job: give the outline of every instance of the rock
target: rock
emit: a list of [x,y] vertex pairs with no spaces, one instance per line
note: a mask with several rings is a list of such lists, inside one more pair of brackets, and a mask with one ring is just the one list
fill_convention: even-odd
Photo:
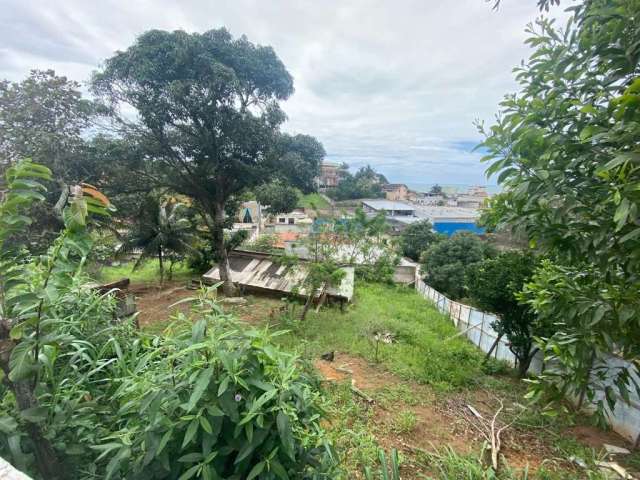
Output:
[[605,443],[603,446],[608,454],[613,455],[626,455],[631,453],[628,449]]
[[248,302],[246,298],[242,297],[225,297],[220,300],[220,303],[234,305],[246,305]]
[[332,352],[325,353],[321,355],[321,359],[329,362],[333,362],[334,360],[335,354],[334,356],[334,351],[330,351]]

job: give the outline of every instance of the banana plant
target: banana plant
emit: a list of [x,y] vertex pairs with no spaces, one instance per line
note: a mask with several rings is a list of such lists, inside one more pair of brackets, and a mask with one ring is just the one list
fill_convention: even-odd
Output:
[[399,459],[397,449],[392,449],[390,457],[390,465],[388,465],[386,455],[384,450],[380,449],[378,452],[378,456],[381,466],[381,470],[378,477],[375,477],[369,466],[365,467],[364,470],[366,480],[373,480],[377,479],[384,480],[400,480],[399,465]]

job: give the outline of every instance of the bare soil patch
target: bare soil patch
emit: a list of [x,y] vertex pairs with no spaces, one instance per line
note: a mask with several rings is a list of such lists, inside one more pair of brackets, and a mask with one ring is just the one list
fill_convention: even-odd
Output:
[[[428,386],[408,382],[359,357],[336,351],[333,363],[318,359],[314,365],[324,379],[330,382],[348,382],[376,400],[372,405],[376,439],[383,448],[403,450],[409,461],[408,467],[415,471],[426,472],[415,459],[415,453],[422,451],[435,453],[448,446],[460,454],[476,453],[481,449],[484,439],[480,431],[469,422],[469,404],[484,418],[491,418],[499,404],[497,395],[482,389],[449,394],[444,398],[436,397]],[[567,458],[560,458],[553,447],[554,436],[538,429],[514,425],[504,431],[502,454],[512,468],[528,468],[532,471],[537,470],[544,462],[547,467],[574,468]],[[563,438],[571,437],[581,444],[600,450],[605,443],[631,448],[630,444],[613,432],[603,431],[595,427],[581,425],[563,432]],[[521,407],[514,400],[501,397],[505,405],[504,422],[512,418]],[[398,432],[398,420],[401,415],[415,415],[415,426]],[[384,392],[395,389],[401,392],[390,399]]]
[[197,293],[192,290],[187,289],[184,282],[168,282],[162,287],[152,284],[132,284],[128,290],[135,295],[138,312],[138,321],[141,329],[157,322],[167,322],[173,315],[179,311],[186,313],[190,307],[189,303],[185,303],[172,307],[170,306],[183,299],[193,296]]

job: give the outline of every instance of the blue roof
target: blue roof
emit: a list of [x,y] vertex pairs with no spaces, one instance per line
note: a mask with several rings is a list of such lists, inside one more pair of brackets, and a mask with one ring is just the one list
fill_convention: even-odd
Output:
[[459,231],[467,231],[478,234],[485,234],[485,229],[476,225],[475,223],[465,222],[435,222],[433,225],[434,230],[439,233],[443,233],[450,236]]

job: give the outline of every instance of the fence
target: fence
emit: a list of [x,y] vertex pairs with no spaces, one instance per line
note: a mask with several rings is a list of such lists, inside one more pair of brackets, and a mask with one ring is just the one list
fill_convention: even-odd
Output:
[[[433,302],[440,312],[449,316],[451,320],[456,326],[469,340],[483,351],[488,352],[497,338],[497,332],[490,326],[496,319],[495,315],[480,311],[469,306],[451,300],[417,278],[415,282],[416,290],[425,298]],[[608,421],[613,430],[637,445],[640,441],[640,397],[633,391],[629,393],[630,399],[628,403],[616,393],[617,401],[613,411],[608,411]],[[630,363],[610,354],[605,363],[610,373],[608,378],[603,382],[596,382],[603,388],[614,384],[614,372],[622,368],[634,368]],[[492,353],[492,357],[507,361],[510,365],[515,365],[516,359],[507,346],[506,338],[502,338]],[[538,373],[542,370],[543,362],[542,354],[538,353],[534,358],[529,368],[529,372]],[[603,393],[599,392],[596,398],[602,398]],[[640,384],[640,378],[636,373],[635,378]]]
[[[433,302],[439,311],[449,316],[454,324],[468,339],[485,353],[489,351],[499,336],[491,325],[496,320],[496,316],[476,309],[472,307],[451,300],[419,279],[416,283],[416,290],[425,298]],[[509,349],[506,338],[502,337],[492,352],[492,357],[508,362],[511,366],[515,366],[516,358]]]

